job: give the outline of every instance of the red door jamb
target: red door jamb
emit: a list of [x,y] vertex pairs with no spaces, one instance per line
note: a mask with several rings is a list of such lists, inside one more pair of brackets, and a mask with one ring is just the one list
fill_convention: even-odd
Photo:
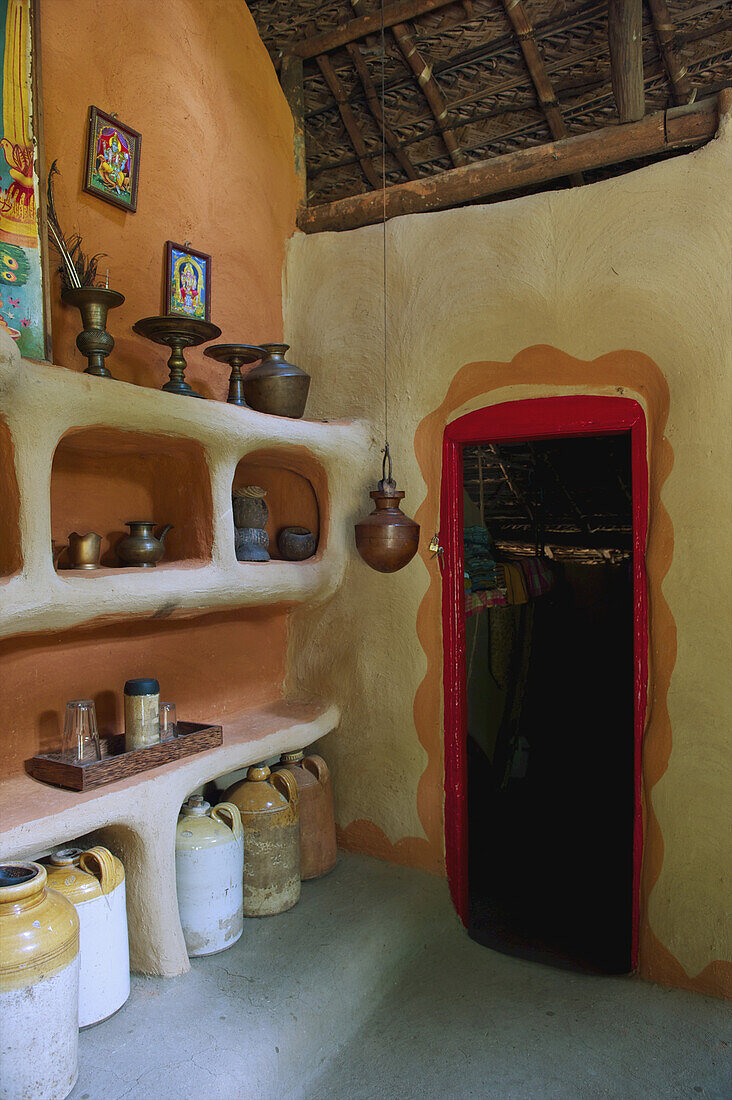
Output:
[[445,552],[443,583],[445,779],[445,831],[447,872],[453,902],[464,924],[468,918],[468,857],[465,652],[463,517],[463,445],[493,442],[514,442],[570,436],[609,434],[631,431],[631,450],[633,534],[634,644],[634,813],[633,844],[632,967],[637,966],[640,877],[643,834],[641,804],[641,750],[646,711],[648,630],[645,561],[648,502],[648,476],[645,416],[641,407],[635,400],[620,397],[568,396],[520,400],[490,406],[466,415],[448,425],[444,431],[440,539]]

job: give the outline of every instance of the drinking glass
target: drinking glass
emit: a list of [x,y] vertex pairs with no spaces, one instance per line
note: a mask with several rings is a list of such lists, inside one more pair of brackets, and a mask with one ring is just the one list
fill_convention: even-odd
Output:
[[161,702],[159,706],[160,732],[160,738],[161,742],[169,740],[177,736],[177,731],[176,708],[174,703],[170,702]]
[[66,706],[66,710],[62,744],[62,751],[77,761],[101,760],[102,756],[100,746],[94,700],[70,700]]

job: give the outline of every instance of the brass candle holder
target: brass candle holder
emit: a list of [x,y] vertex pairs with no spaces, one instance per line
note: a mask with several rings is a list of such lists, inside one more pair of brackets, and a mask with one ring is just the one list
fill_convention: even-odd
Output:
[[79,308],[84,329],[76,338],[77,349],[87,358],[88,365],[84,373],[112,379],[112,374],[105,365],[105,360],[114,347],[114,339],[106,329],[108,311],[122,305],[126,299],[122,294],[104,287],[90,286],[84,286],[76,288],[67,288],[62,291],[61,298],[64,303]]
[[240,407],[249,407],[244,397],[244,378],[241,373],[241,366],[259,361],[267,355],[263,347],[249,345],[223,344],[205,348],[204,355],[220,362],[228,363],[231,369],[227,402]]
[[169,381],[162,386],[162,391],[203,399],[203,395],[196,392],[185,379],[186,361],[183,355],[183,349],[201,344],[216,338],[222,334],[220,328],[212,323],[198,318],[171,315],[149,317],[139,320],[133,326],[134,332],[154,342],[171,347],[171,353],[167,365],[169,369]]

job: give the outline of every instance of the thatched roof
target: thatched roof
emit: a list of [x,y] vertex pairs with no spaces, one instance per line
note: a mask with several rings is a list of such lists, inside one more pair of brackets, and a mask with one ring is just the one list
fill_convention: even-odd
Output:
[[[608,0],[393,0],[384,0],[389,17],[426,11],[387,27],[385,69],[387,138],[386,179],[387,187],[566,137],[584,134],[619,122],[618,101],[631,119],[633,94],[644,93],[646,115],[705,97],[732,83],[732,6],[729,0],[643,0],[642,33],[637,59],[641,82],[635,93],[622,86],[626,62],[631,86],[633,59],[626,60],[621,41],[613,75],[608,40]],[[381,188],[379,3],[372,0],[250,0],[250,10],[279,71],[285,55],[304,56],[304,122],[308,207]],[[638,159],[587,173],[584,182],[636,166]],[[635,0],[609,0],[618,9],[633,9]],[[583,182],[576,176],[551,183],[551,187]],[[357,34],[361,25],[372,33]]]

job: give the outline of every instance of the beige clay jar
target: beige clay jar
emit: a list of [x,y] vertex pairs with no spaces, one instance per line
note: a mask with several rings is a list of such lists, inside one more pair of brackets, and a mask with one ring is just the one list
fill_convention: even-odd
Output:
[[78,1073],[79,919],[72,903],[48,887],[45,867],[33,862],[5,862],[0,865],[0,1069],[3,1100],[63,1100],[73,1089]]

